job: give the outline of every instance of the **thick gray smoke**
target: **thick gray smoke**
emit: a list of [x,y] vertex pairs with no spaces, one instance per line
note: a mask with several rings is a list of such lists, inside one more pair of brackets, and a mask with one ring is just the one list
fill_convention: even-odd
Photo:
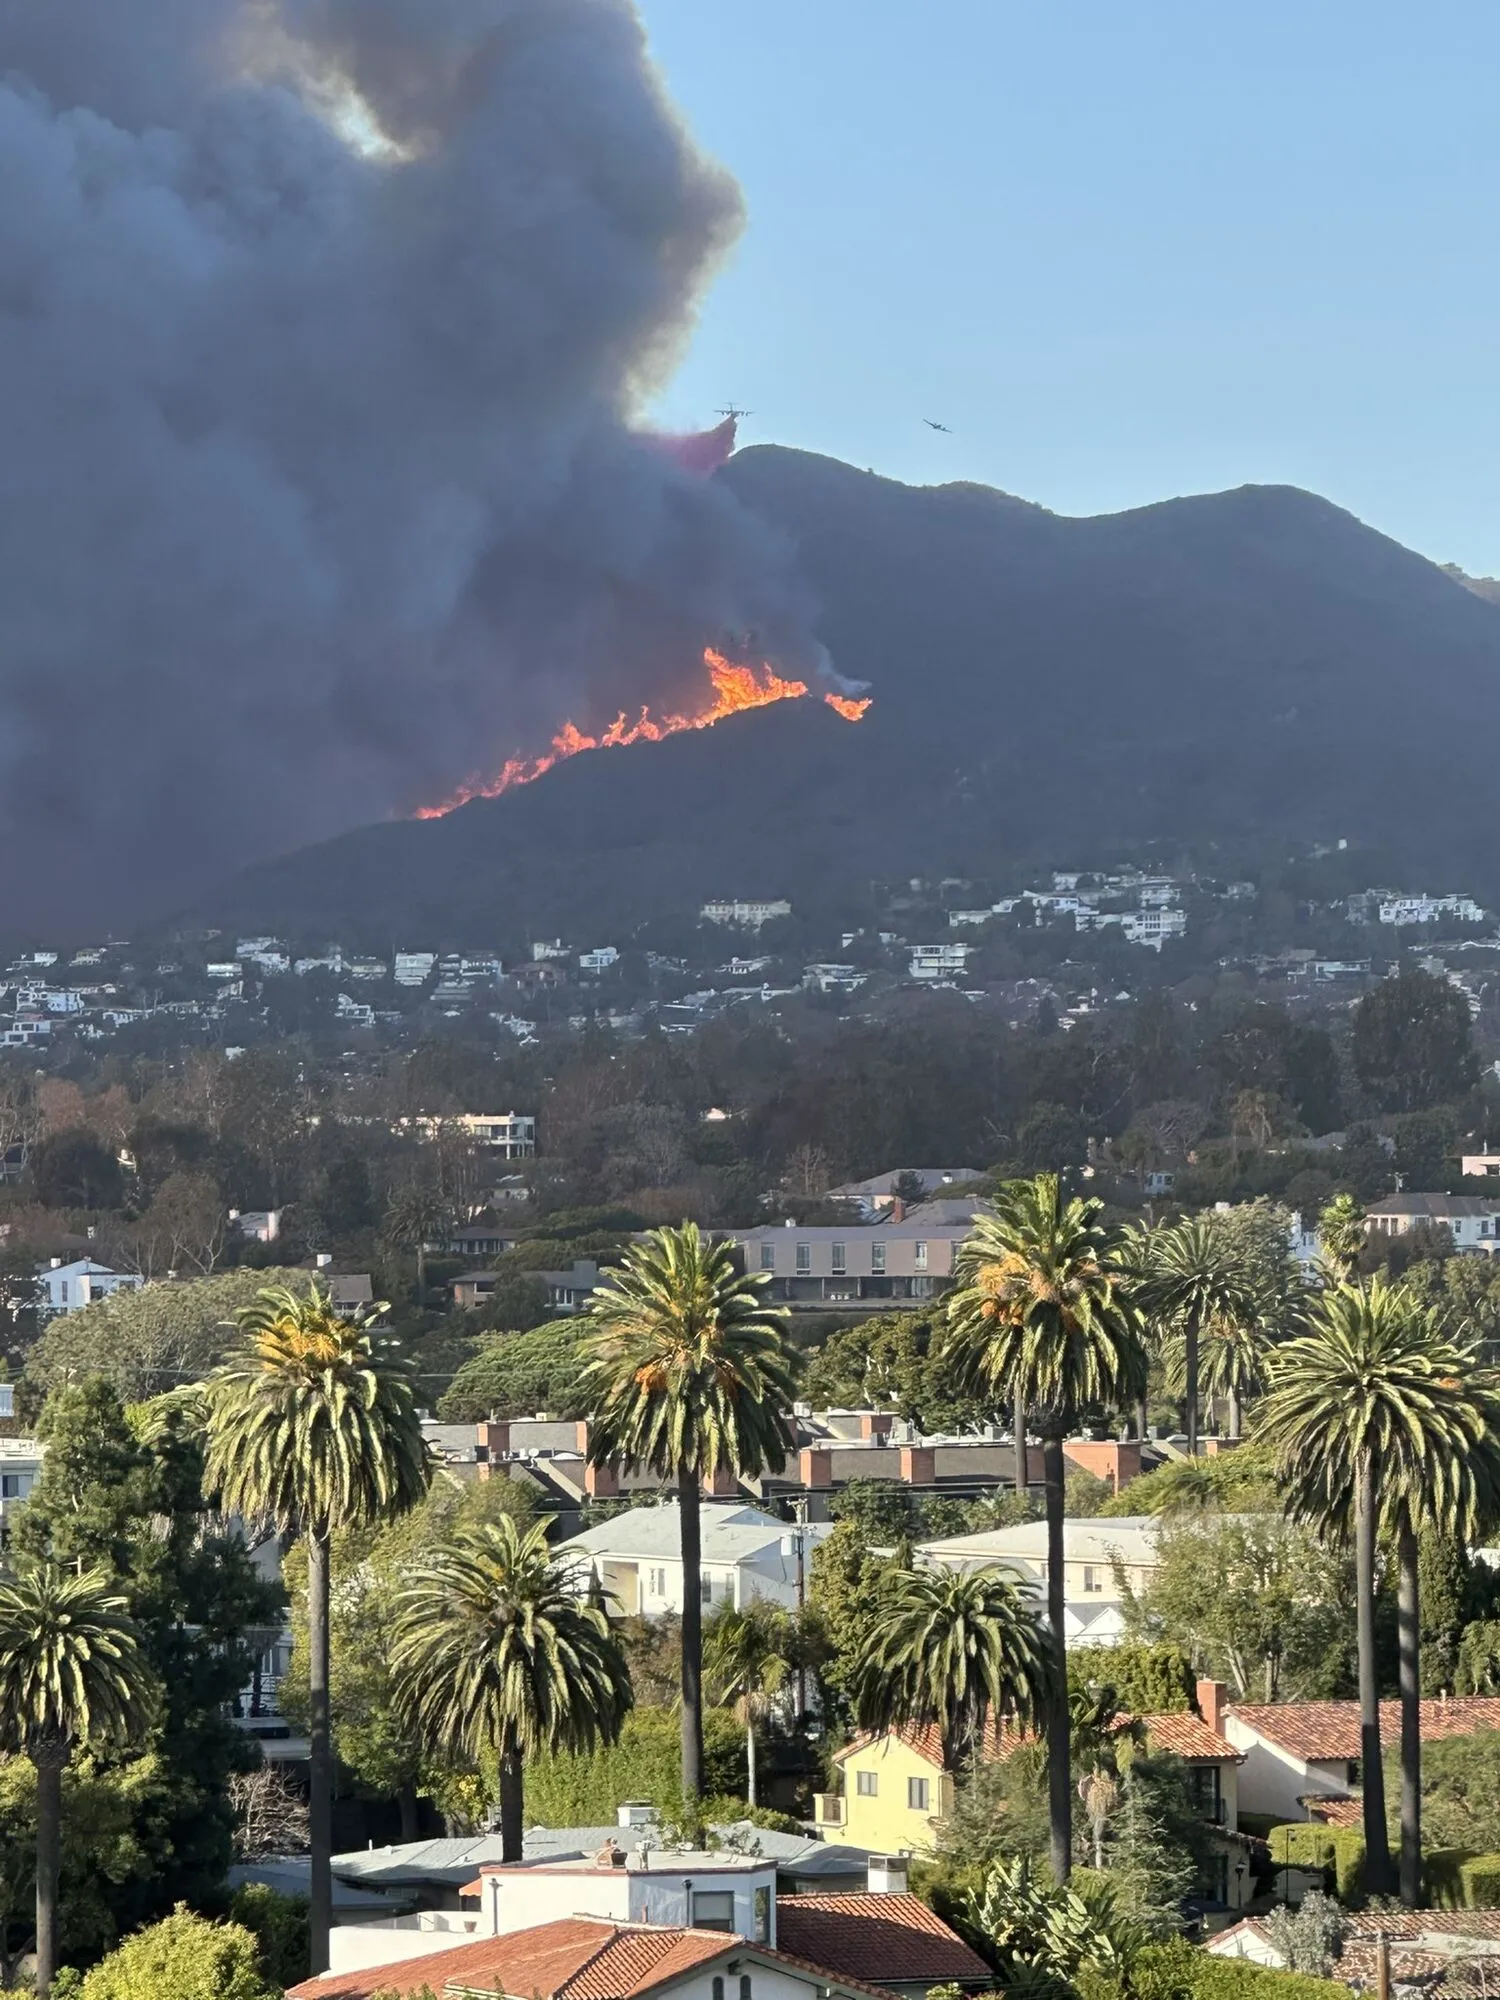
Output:
[[0,15],[0,823],[8,859],[0,916],[99,921],[162,905],[244,862],[434,799],[518,749],[537,749],[566,714],[584,723],[699,688],[702,645],[749,630],[783,667],[804,672],[815,658],[784,551],[731,497],[631,435],[629,416],[674,362],[698,293],[741,221],[736,187],[692,147],[651,69],[631,0],[6,0]]

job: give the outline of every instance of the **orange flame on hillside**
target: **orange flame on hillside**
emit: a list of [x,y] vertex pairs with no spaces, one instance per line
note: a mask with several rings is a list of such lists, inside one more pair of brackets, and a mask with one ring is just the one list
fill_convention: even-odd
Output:
[[[734,714],[786,700],[808,698],[811,691],[805,682],[779,676],[766,664],[751,666],[736,663],[710,648],[703,655],[713,690],[712,700],[695,714],[656,717],[644,706],[633,722],[622,711],[599,736],[584,733],[568,720],[553,738],[549,751],[535,757],[510,758],[495,777],[485,780],[471,778],[440,804],[419,808],[413,817],[420,819],[438,818],[477,798],[489,798],[538,778],[560,761],[588,750],[660,740],[675,733],[708,728]],[[849,722],[859,722],[871,705],[869,698],[857,699],[828,692],[823,701]]]

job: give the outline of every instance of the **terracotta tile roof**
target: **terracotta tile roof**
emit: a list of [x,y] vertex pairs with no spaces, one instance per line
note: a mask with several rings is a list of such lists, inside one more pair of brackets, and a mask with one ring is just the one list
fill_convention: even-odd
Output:
[[[822,1986],[834,1981],[872,2000],[892,2000],[876,1980],[884,1965],[871,1965],[871,1953],[860,1953],[869,1971],[854,1971],[801,1956],[791,1945],[773,1950],[725,1932],[618,1924],[599,1918],[568,1918],[525,1930],[476,1940],[418,1957],[310,1979],[288,1990],[287,2000],[365,2000],[391,1986],[401,1993],[427,1984],[441,1997],[479,1992],[515,1996],[520,2000],[640,2000],[660,1986],[729,1954],[801,1970]],[[966,1958],[964,1971],[943,1972],[943,1978],[971,1979]],[[966,1950],[940,1920],[932,1919],[956,1947]],[[932,1958],[935,1964],[944,1940],[934,1937]],[[918,1903],[911,1897],[877,1900]],[[839,1902],[852,1899],[806,1899]]]
[[[918,1725],[907,1724],[893,1731],[859,1732],[844,1746],[834,1754],[834,1761],[840,1763],[852,1755],[894,1736],[926,1761],[939,1768],[943,1765],[941,1731],[933,1724]],[[1002,1753],[1008,1754],[1022,1742],[1029,1740],[1031,1732],[1019,1728],[1009,1721],[997,1725],[992,1718],[986,1721],[982,1754],[987,1759]]]
[[1198,1715],[1190,1712],[1145,1715],[1140,1719],[1146,1730],[1151,1749],[1170,1752],[1190,1761],[1240,1761],[1242,1754]]
[[798,1895],[777,1899],[777,1948],[837,1974],[868,1984],[971,1982],[993,1983],[989,1968],[926,1903],[913,1894],[863,1894]]
[[569,1918],[525,1930],[477,1940],[397,1963],[314,1977],[289,1990],[288,2000],[363,2000],[393,1983],[402,1991],[430,1984],[437,1993],[478,1988],[540,2000],[633,2000],[665,1979],[711,1960],[743,1942],[720,1932],[623,1927],[600,1919]]
[[1363,1804],[1359,1796],[1338,1797],[1311,1794],[1299,1796],[1298,1803],[1305,1807],[1312,1821],[1332,1826],[1361,1826],[1363,1819]]
[[[1352,1701],[1325,1701],[1274,1705],[1232,1705],[1224,1712],[1304,1761],[1356,1760],[1361,1754],[1359,1705]],[[1424,1700],[1421,1705],[1421,1733],[1424,1743],[1472,1733],[1478,1730],[1500,1728],[1500,1698],[1468,1697]],[[1400,1709],[1397,1700],[1381,1702],[1381,1736],[1384,1746],[1399,1743]]]

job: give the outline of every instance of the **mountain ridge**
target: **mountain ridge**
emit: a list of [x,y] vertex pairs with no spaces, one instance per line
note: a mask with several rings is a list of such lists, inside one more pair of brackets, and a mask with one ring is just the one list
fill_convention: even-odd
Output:
[[196,907],[201,919],[353,936],[424,931],[448,940],[618,930],[734,892],[856,907],[874,880],[928,872],[986,874],[1027,861],[1098,858],[1155,840],[1197,847],[1344,838],[1393,850],[1410,864],[1500,887],[1500,850],[1473,810],[1485,768],[1483,731],[1475,728],[1500,690],[1500,624],[1491,601],[1324,498],[1293,487],[1256,485],[1170,499],[1111,515],[1071,517],[965,482],[914,489],[826,458],[767,445],[740,452],[717,475],[791,539],[820,607],[819,632],[840,672],[872,684],[873,708],[857,726],[808,701],[754,711],[689,736],[569,758],[534,783],[429,822],[385,822],[245,871]]

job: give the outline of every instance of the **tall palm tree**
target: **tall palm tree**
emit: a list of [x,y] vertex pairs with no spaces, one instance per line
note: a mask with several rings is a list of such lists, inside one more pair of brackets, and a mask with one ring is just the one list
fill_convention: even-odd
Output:
[[[1198,1397],[1211,1405],[1222,1399],[1228,1406],[1228,1436],[1235,1441],[1241,1437],[1244,1399],[1262,1389],[1270,1343],[1264,1327],[1255,1320],[1215,1318],[1201,1328],[1198,1362]],[[1184,1395],[1186,1391],[1186,1340],[1179,1334],[1165,1350],[1165,1375],[1169,1394]]]
[[435,1239],[446,1236],[451,1220],[450,1206],[435,1189],[413,1182],[400,1189],[391,1199],[382,1222],[381,1231],[384,1240],[395,1249],[409,1251],[415,1255],[419,1307],[425,1311],[427,1305],[426,1262],[428,1244]]
[[592,1296],[586,1380],[591,1397],[589,1454],[593,1464],[629,1460],[677,1483],[684,1590],[681,1636],[683,1788],[689,1802],[703,1793],[702,1683],[701,1486],[723,1470],[740,1477],[781,1468],[795,1444],[792,1417],[796,1363],[786,1341],[784,1316],[765,1302],[766,1274],[741,1274],[731,1244],[711,1242],[692,1223],[654,1231],[627,1251],[623,1264]]
[[1143,1311],[1181,1341],[1188,1455],[1197,1455],[1200,1408],[1200,1344],[1205,1329],[1214,1324],[1237,1326],[1254,1325],[1257,1311],[1251,1276],[1242,1248],[1217,1215],[1200,1213],[1148,1231],[1141,1245],[1144,1265],[1140,1295]]
[[0,1582],[0,1743],[29,1757],[37,1774],[36,1901],[36,1992],[45,1997],[57,1971],[62,1775],[78,1746],[119,1745],[139,1734],[150,1712],[153,1688],[136,1627],[104,1571],[73,1572],[48,1563]]
[[1125,1249],[1118,1234],[1106,1228],[1098,1200],[1065,1199],[1056,1174],[1005,1184],[990,1209],[981,1209],[956,1261],[943,1351],[959,1382],[981,1394],[1022,1396],[1041,1419],[1048,1542],[1048,1620],[1056,1690],[1047,1725],[1052,1866],[1060,1882],[1070,1871],[1072,1800],[1066,1684],[1063,1437],[1080,1410],[1089,1405],[1121,1406],[1144,1392],[1146,1368]]
[[400,1600],[392,1654],[403,1705],[426,1742],[477,1764],[486,1752],[498,1758],[502,1862],[519,1862],[523,1853],[523,1759],[545,1751],[584,1751],[615,1740],[633,1701],[628,1665],[603,1611],[579,1595],[570,1564],[554,1559],[547,1543],[548,1520],[521,1525],[509,1516],[463,1528],[418,1566]]
[[283,1288],[267,1289],[237,1315],[243,1343],[208,1383],[209,1429],[206,1475],[224,1507],[306,1539],[308,1552],[310,1756],[310,1942],[313,1973],[326,1969],[331,1911],[332,1744],[329,1699],[329,1610],[331,1541],[334,1533],[407,1512],[425,1493],[431,1471],[411,1388],[404,1368],[374,1355],[372,1322],[386,1310],[382,1303],[347,1319],[337,1315],[328,1296],[314,1287],[303,1297]]
[[734,1707],[746,1730],[747,1799],[751,1806],[758,1805],[756,1728],[793,1676],[798,1643],[791,1618],[784,1612],[761,1602],[742,1610],[727,1605],[712,1621],[705,1632],[705,1677],[711,1697]]
[[1390,1874],[1376,1676],[1374,1616],[1376,1541],[1382,1523],[1395,1534],[1398,1555],[1401,1728],[1401,1895],[1412,1906],[1420,1894],[1420,1701],[1417,1530],[1426,1523],[1448,1533],[1467,1533],[1500,1488],[1500,1458],[1494,1428],[1500,1421],[1500,1386],[1492,1371],[1477,1367],[1475,1350],[1448,1334],[1435,1310],[1423,1307],[1406,1289],[1378,1277],[1364,1284],[1343,1282],[1325,1291],[1308,1332],[1277,1351],[1259,1429],[1275,1449],[1289,1512],[1337,1538],[1353,1536],[1356,1559],[1363,1811],[1369,1879],[1377,1894],[1388,1889]]
[[1053,1653],[1035,1607],[1010,1573],[995,1567],[966,1573],[933,1568],[898,1572],[888,1586],[881,1617],[874,1624],[856,1666],[856,1714],[861,1727],[880,1730],[907,1725],[933,1725],[941,1736],[944,1768],[952,1773],[971,1764],[982,1752],[987,1724],[1009,1718],[1029,1726],[1058,1711],[1068,1729],[1067,1700],[1058,1696]]

